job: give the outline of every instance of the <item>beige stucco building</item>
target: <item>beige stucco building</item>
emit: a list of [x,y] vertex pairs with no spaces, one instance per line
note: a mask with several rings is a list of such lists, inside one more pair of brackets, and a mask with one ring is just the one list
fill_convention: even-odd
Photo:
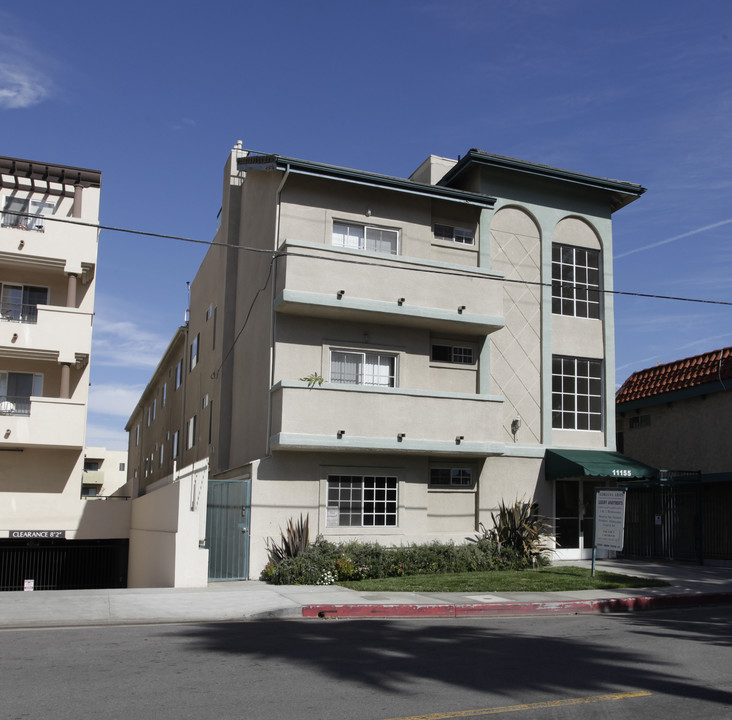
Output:
[[[91,552],[95,558],[125,556],[129,523],[129,502],[98,502],[106,496],[123,496],[126,482],[126,454],[109,455],[98,447],[84,453],[96,268],[101,175],[99,171],[5,157],[0,158],[0,380],[0,589],[13,589],[25,579],[34,579],[36,588],[64,586],[59,572],[61,554],[89,568]],[[43,574],[33,558],[51,570]]]
[[[613,299],[611,215],[645,192],[642,187],[471,150],[458,161],[431,156],[407,179],[245,151],[239,143],[231,152],[224,171],[223,200],[216,237],[191,286],[189,321],[177,331],[130,420],[129,470],[135,493],[154,503],[175,485],[179,469],[208,461],[207,487],[195,483],[176,494],[188,500],[208,496],[208,522],[168,556],[190,552],[200,568],[202,554],[208,553],[209,578],[257,577],[266,561],[265,543],[292,517],[309,514],[311,532],[337,541],[355,538],[395,545],[436,539],[462,542],[489,521],[499,502],[525,498],[556,519],[564,556],[579,557],[589,553],[587,500],[598,483],[613,482],[610,470],[603,478],[557,477],[545,472],[546,452],[594,451],[632,473],[615,451]],[[131,567],[137,562],[132,538]]]

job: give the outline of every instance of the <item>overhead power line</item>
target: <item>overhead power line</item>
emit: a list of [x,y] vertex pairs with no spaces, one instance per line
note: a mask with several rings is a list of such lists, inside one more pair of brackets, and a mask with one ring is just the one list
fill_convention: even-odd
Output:
[[[299,257],[348,263],[350,265],[359,264],[373,267],[377,266],[393,268],[393,265],[386,265],[375,262],[360,261],[349,258],[328,257],[288,251],[282,252],[275,250],[203,240],[167,234],[144,231],[86,222],[77,219],[44,217],[43,220],[123,233],[204,245],[224,247],[243,251],[270,254],[273,258],[286,257]],[[725,301],[628,291],[600,289],[592,291],[613,295],[725,306],[732,306],[732,301]],[[425,267],[417,263],[410,267],[407,259],[399,264],[404,269],[418,271],[422,273],[488,279],[484,273],[472,273],[469,267],[461,271]],[[551,288],[555,283],[495,277],[495,280],[505,283]],[[12,212],[13,215],[23,217],[39,217],[30,213]],[[562,282],[563,287],[584,287]]]

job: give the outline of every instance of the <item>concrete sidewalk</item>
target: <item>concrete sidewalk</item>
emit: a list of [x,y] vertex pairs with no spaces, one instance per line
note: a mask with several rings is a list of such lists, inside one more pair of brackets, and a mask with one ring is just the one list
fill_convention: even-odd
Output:
[[[166,588],[17,592],[0,592],[0,628],[43,627],[221,621],[283,618],[370,617],[472,617],[619,612],[732,602],[732,568],[621,560],[597,561],[597,569],[665,580],[669,587],[620,590],[594,590],[570,592],[476,594],[472,593],[397,593],[365,592],[334,586],[273,586],[259,581],[216,583],[205,588],[187,589]],[[560,564],[590,567],[589,562],[579,561]]]

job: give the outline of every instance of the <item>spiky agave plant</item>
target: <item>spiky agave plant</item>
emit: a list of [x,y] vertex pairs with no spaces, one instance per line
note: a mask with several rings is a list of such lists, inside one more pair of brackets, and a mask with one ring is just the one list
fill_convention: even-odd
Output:
[[529,561],[539,557],[550,547],[550,543],[553,539],[551,532],[551,525],[548,519],[538,514],[536,506],[518,499],[511,505],[506,505],[502,500],[499,505],[497,513],[491,513],[494,528],[484,533],[501,547],[507,547],[512,549],[520,556]]
[[295,557],[303,552],[309,545],[309,515],[303,517],[302,513],[299,519],[296,523],[292,518],[288,519],[285,531],[280,530],[281,534],[281,538],[279,543],[275,542],[272,538],[268,538],[266,546],[269,561],[276,564],[286,558],[290,558]]

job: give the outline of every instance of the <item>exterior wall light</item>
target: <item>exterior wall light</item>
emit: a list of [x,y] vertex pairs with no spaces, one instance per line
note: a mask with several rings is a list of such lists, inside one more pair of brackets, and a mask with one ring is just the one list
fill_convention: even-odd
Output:
[[399,306],[401,306],[404,304],[405,300],[405,298],[403,297],[399,297],[397,301]]
[[340,299],[342,298],[345,293],[345,290],[340,290],[338,291],[337,292],[337,298]]
[[521,426],[521,420],[520,416],[516,416],[511,423],[511,434],[512,432],[514,442],[516,442],[516,438],[518,431]]
[[455,440],[456,444],[460,444],[463,439],[464,441],[464,436],[460,435],[458,436],[456,436]]
[[397,439],[400,443],[406,436],[406,434],[404,433],[398,433],[397,435]]
[[465,312],[466,306],[464,305],[460,305],[462,306],[458,306],[458,313],[461,313],[461,315],[464,310]]
[[338,430],[337,433],[337,438],[340,439],[345,435],[345,431],[343,430]]

